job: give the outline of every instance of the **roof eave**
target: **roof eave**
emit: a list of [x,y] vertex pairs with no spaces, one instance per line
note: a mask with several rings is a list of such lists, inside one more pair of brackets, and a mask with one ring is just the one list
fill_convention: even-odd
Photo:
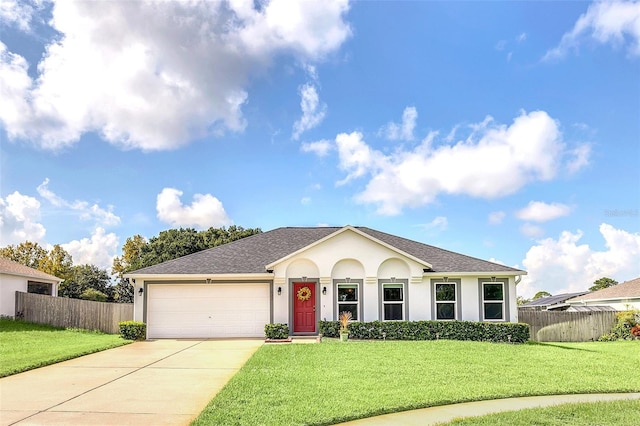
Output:
[[630,300],[635,299],[640,300],[640,295],[635,296],[621,296],[606,298],[583,299],[570,299],[565,302],[570,304],[573,303],[578,304],[590,302],[602,302],[619,301]]
[[481,271],[477,272],[467,272],[469,271],[461,272],[451,271],[445,272],[429,271],[423,273],[423,277],[430,277],[437,278],[442,277],[475,276],[484,278],[485,277],[513,276],[518,276],[527,275],[527,271],[495,271],[485,272]]
[[275,274],[271,273],[237,273],[217,274],[213,273],[209,274],[144,274],[128,273],[123,275],[124,278],[139,279],[146,281],[155,280],[169,281],[172,280],[183,280],[187,279],[192,280],[202,280],[206,281],[208,279],[217,281],[224,280],[231,280],[235,281],[240,280],[272,280]]
[[48,281],[54,281],[58,284],[59,284],[65,280],[63,279],[52,276],[45,277],[33,274],[27,274],[5,271],[1,271],[0,273],[19,277],[29,278]]

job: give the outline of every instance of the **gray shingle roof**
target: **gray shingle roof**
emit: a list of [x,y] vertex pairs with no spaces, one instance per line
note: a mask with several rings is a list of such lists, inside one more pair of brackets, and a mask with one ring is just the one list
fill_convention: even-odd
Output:
[[[337,227],[283,227],[248,237],[229,243],[132,272],[126,275],[187,274],[226,274],[265,273],[265,266],[285,257],[314,243],[343,228]],[[489,272],[504,273],[525,272],[520,270],[464,255],[364,227],[355,228],[368,235],[432,265],[433,272]]]
[[64,281],[62,279],[38,270],[31,268],[9,259],[0,257],[0,273],[4,273],[14,275],[43,280],[58,282]]

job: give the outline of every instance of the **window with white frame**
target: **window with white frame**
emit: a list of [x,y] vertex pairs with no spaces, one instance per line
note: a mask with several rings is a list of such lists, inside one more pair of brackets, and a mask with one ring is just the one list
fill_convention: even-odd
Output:
[[456,283],[435,283],[435,300],[436,320],[456,320],[457,304],[457,300]]
[[351,312],[352,320],[357,321],[359,320],[359,307],[360,301],[358,285],[357,283],[352,284],[348,283],[337,283],[337,309],[338,315],[343,312]]
[[382,306],[383,320],[403,320],[405,316],[405,296],[404,285],[401,283],[386,283],[382,285]]
[[504,283],[500,282],[482,282],[482,297],[483,319],[491,321],[492,320],[497,321],[504,320],[505,316],[505,298]]

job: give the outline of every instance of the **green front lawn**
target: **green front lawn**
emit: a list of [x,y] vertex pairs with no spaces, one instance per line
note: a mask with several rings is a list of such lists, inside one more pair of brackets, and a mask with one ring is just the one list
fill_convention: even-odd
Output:
[[113,335],[83,330],[57,328],[46,325],[36,324],[4,318],[0,318],[0,378],[13,374],[77,357],[130,343],[128,340],[124,340],[118,335]]
[[630,401],[617,401],[567,404],[553,407],[529,409],[495,414],[454,421],[446,424],[448,426],[502,426],[525,425],[552,426],[580,426],[589,425],[608,426],[631,425],[638,424],[640,417],[640,399]]
[[266,345],[261,347],[194,421],[195,425],[300,425],[325,425],[392,412],[468,401],[530,395],[640,391],[640,372],[637,367],[640,356],[640,342],[634,341],[567,344],[530,344],[516,345],[461,341],[353,341],[342,343],[333,340],[317,344]]

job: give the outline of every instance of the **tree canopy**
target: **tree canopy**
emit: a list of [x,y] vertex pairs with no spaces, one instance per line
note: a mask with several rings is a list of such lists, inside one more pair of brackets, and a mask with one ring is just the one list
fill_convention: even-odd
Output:
[[[97,292],[104,294],[107,299],[102,301],[113,301],[113,289],[109,275],[106,269],[101,269],[94,265],[85,264],[81,265],[73,266],[71,276],[60,284],[58,295],[62,297],[79,298],[86,298],[89,300],[96,300],[94,297]],[[95,291],[86,293],[90,289]]]
[[611,287],[616,285],[619,283],[615,280],[607,277],[603,277],[594,281],[592,286],[588,289],[591,291],[597,291],[602,289]]
[[122,256],[114,258],[112,270],[121,278],[125,273],[160,263],[220,245],[263,232],[258,228],[243,228],[235,225],[228,228],[210,228],[204,231],[197,231],[192,228],[169,229],[161,232],[147,241],[144,237],[138,235],[128,238],[122,248]]
[[0,257],[4,257],[63,279],[57,294],[62,297],[81,298],[92,300],[127,303],[133,302],[133,288],[123,277],[126,273],[247,237],[262,232],[260,228],[244,228],[236,225],[225,228],[210,228],[201,232],[191,228],[170,229],[163,231],[148,240],[139,234],[128,238],[122,248],[122,255],[113,259],[111,275],[115,277],[116,284],[114,286],[108,271],[93,265],[74,265],[71,255],[58,244],[48,251],[37,243],[29,241],[0,248]]
[[48,251],[35,242],[25,241],[16,246],[12,245],[0,248],[0,257],[4,257],[12,260],[24,265],[63,279],[67,279],[70,275],[73,262],[71,255],[58,244],[54,245],[52,249]]
[[532,300],[536,300],[541,298],[546,297],[552,296],[552,294],[546,291],[539,291],[533,296]]

